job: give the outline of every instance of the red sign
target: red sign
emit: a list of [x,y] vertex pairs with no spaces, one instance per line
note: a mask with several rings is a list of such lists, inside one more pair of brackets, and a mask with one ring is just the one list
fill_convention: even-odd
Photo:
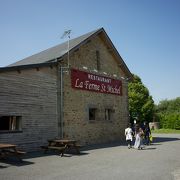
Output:
[[120,80],[114,79],[107,77],[99,75],[86,72],[77,70],[75,69],[71,69],[71,82],[72,88],[74,88],[84,90],[97,92],[102,93],[112,94],[117,95],[121,95],[122,97],[122,83]]

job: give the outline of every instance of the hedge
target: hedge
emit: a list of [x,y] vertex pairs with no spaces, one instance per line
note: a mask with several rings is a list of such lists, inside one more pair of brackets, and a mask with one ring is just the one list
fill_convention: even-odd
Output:
[[166,129],[175,129],[180,130],[180,114],[175,113],[167,114],[159,113],[157,116],[158,120],[160,123],[160,127]]

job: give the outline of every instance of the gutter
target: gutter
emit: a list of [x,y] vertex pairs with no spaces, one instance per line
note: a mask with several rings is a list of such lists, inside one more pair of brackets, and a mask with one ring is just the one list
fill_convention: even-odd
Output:
[[0,74],[1,72],[14,71],[18,71],[28,69],[35,68],[46,67],[50,66],[50,67],[54,65],[57,65],[57,62],[52,61],[52,62],[41,63],[37,64],[30,64],[26,65],[14,66],[0,67]]

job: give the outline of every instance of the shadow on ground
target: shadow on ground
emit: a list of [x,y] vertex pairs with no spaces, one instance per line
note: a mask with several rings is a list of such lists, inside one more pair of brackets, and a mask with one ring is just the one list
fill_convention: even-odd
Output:
[[[30,159],[42,157],[53,156],[55,155],[56,156],[59,158],[62,158],[60,154],[59,156],[59,153],[55,151],[49,151],[45,153],[43,152],[45,151],[39,151],[35,152],[31,152],[26,154],[28,155],[24,156],[24,159]],[[82,153],[78,154],[75,152],[77,151],[70,150],[66,150],[64,155],[62,156],[65,157],[80,156],[90,154],[82,151],[80,152]]]
[[155,144],[159,143],[173,141],[179,141],[180,139],[179,138],[167,137],[154,137],[153,142],[153,143],[157,143]]
[[2,159],[1,158],[0,163],[3,163],[0,165],[0,169],[6,168],[10,166],[10,165],[13,166],[25,166],[34,164],[34,162],[27,161],[25,160],[19,161],[18,159],[10,157],[11,158]]
[[[101,149],[114,147],[123,146],[127,146],[126,142],[125,141],[123,142],[115,142],[104,144],[100,144],[90,145],[83,148],[84,151],[92,150],[97,149]],[[162,145],[163,142],[174,141],[178,141],[180,140],[179,138],[167,137],[158,137],[158,134],[155,138],[154,136],[153,143],[150,145]],[[154,147],[146,146],[145,150],[155,150],[156,148]],[[134,144],[134,140],[133,143],[131,144]]]
[[64,155],[63,157],[60,156],[57,152],[51,151],[50,151],[46,153],[43,152],[45,151],[39,151],[35,152],[32,152],[28,153],[22,157],[22,161],[21,162],[18,158],[12,157],[7,158],[3,159],[0,159],[0,169],[7,168],[10,166],[25,166],[34,164],[33,159],[36,158],[52,156],[57,156],[57,158],[61,159],[61,158],[68,157],[77,156],[81,156],[89,154],[90,153],[84,152],[83,151],[79,154],[75,154],[77,153],[73,151],[67,151]]
[[[34,164],[33,159],[31,162],[29,159],[37,158],[42,157],[52,156],[56,155],[57,157],[58,158],[69,158],[73,156],[81,156],[90,154],[86,151],[97,149],[101,149],[114,147],[123,146],[127,146],[126,142],[114,142],[110,143],[102,144],[88,145],[86,146],[81,149],[81,153],[77,155],[75,151],[68,151],[63,155],[65,156],[61,157],[57,152],[52,151],[45,153],[42,151],[27,153],[27,154],[23,156],[22,161],[17,160],[19,159],[14,158],[0,159],[0,163],[3,163],[1,164],[0,165],[0,169],[7,168],[12,165],[15,166],[25,166]],[[162,145],[163,142],[175,141],[179,141],[180,140],[179,138],[169,137],[158,137],[158,135],[155,137],[154,137],[152,145]],[[156,148],[157,147],[145,146],[147,147],[143,150],[155,150]]]
[[148,147],[150,146],[147,147],[141,150],[156,150],[158,148],[152,147]]
[[101,149],[114,147],[123,146],[127,146],[126,142],[113,142],[109,143],[101,144],[88,145],[81,149],[85,151],[97,149]]

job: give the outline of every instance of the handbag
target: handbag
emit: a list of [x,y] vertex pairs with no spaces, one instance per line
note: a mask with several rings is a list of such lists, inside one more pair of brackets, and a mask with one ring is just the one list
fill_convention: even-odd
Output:
[[153,136],[151,135],[149,136],[150,142],[153,142]]

